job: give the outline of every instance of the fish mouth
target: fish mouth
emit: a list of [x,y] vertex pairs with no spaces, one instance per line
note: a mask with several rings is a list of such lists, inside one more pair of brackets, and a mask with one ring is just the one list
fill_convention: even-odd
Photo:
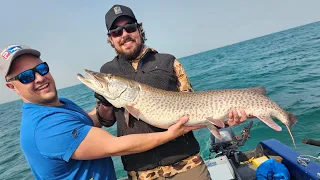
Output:
[[86,69],[83,71],[85,71],[88,77],[84,77],[82,74],[78,73],[77,76],[79,80],[87,86],[91,88],[103,88],[103,86],[101,82],[99,80],[103,78],[101,77],[100,76],[101,73],[99,73]]

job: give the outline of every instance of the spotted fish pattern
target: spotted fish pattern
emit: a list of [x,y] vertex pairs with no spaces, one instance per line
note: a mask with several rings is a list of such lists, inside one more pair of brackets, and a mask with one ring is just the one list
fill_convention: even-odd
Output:
[[184,125],[205,125],[216,138],[221,139],[221,136],[218,130],[220,128],[224,128],[229,114],[232,109],[236,109],[240,116],[240,109],[244,110],[247,115],[256,117],[262,121],[271,128],[279,132],[283,128],[273,121],[272,117],[279,119],[287,128],[295,146],[294,139],[291,132],[290,127],[294,125],[297,121],[296,117],[292,114],[282,109],[278,104],[267,97],[265,88],[261,86],[259,87],[244,89],[234,89],[214,90],[199,92],[177,92],[161,90],[138,82],[114,75],[94,72],[86,70],[88,77],[86,78],[79,74],[78,75],[79,80],[94,91],[102,95],[112,104],[118,108],[125,107],[125,115],[127,123],[129,119],[129,113],[136,118],[154,126],[165,129],[178,121],[184,115],[188,115],[189,121]]

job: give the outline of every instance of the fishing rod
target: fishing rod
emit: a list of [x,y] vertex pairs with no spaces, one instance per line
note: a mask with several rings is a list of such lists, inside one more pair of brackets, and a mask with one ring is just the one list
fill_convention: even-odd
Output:
[[302,141],[302,143],[311,145],[320,147],[320,140],[316,140],[307,138],[304,138]]

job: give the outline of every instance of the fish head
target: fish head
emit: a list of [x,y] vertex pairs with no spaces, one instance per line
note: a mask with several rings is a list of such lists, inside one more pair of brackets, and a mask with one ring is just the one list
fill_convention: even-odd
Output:
[[134,101],[139,91],[139,87],[134,82],[121,77],[110,74],[96,72],[85,69],[85,71],[88,76],[89,77],[85,77],[78,73],[77,76],[80,81],[89,88],[106,98],[108,101],[114,105],[118,103],[120,103],[123,105],[116,105],[116,107],[120,107],[124,106],[123,103],[126,103]]

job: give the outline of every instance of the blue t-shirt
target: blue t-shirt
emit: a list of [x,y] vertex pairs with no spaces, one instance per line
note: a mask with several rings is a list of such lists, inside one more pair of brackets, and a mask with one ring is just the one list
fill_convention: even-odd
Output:
[[107,180],[116,180],[115,172],[112,160],[110,157],[93,160],[73,160],[71,157],[75,150],[86,136],[93,124],[91,118],[78,106],[69,100],[60,97],[60,102],[64,103],[64,106],[44,106],[28,103],[24,103],[22,107],[22,119],[20,133],[20,144],[26,158],[36,179],[77,179],[96,180],[100,179]]

